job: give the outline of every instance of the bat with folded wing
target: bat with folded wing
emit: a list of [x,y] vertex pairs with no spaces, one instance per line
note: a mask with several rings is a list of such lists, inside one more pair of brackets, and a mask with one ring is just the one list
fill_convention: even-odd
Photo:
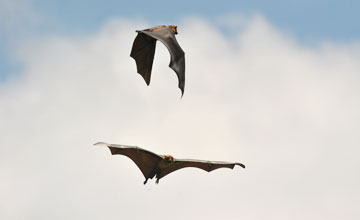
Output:
[[177,26],[173,25],[162,25],[142,30],[137,30],[138,34],[134,41],[131,52],[130,56],[135,60],[137,67],[137,71],[144,79],[148,86],[150,82],[152,68],[156,45],[157,39],[161,42],[166,46],[169,51],[171,57],[169,67],[173,69],[176,73],[179,81],[178,85],[183,95],[184,91],[185,83],[185,54],[178,43],[174,35],[177,34]]

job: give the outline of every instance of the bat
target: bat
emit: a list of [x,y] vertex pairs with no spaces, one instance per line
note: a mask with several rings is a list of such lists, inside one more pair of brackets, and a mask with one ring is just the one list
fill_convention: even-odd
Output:
[[197,160],[189,159],[177,159],[170,155],[160,155],[144,149],[140,148],[141,147],[123,145],[109,144],[103,142],[99,142],[94,145],[103,145],[107,146],[110,150],[112,155],[120,154],[129,157],[138,167],[141,171],[145,178],[144,184],[146,184],[148,180],[156,176],[156,183],[159,183],[159,180],[169,174],[177,170],[188,167],[192,167],[199,168],[208,172],[221,168],[228,168],[233,169],[235,165],[238,165],[245,169],[245,165],[238,163],[234,163],[214,161]]
[[137,30],[138,34],[134,40],[130,56],[135,60],[137,67],[137,71],[144,79],[147,85],[151,84],[150,83],[151,73],[155,51],[156,41],[158,40],[162,42],[167,48],[170,54],[171,58],[169,66],[176,72],[179,82],[178,84],[183,96],[185,84],[185,54],[178,43],[174,35],[177,34],[177,26],[171,25],[168,26],[162,25],[143,30]]

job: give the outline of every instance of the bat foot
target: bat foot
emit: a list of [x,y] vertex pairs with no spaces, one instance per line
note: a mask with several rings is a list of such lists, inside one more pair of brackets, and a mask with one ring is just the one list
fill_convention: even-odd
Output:
[[159,179],[157,179],[156,182],[157,185],[159,183]]
[[147,182],[148,180],[148,178],[143,182],[144,186]]

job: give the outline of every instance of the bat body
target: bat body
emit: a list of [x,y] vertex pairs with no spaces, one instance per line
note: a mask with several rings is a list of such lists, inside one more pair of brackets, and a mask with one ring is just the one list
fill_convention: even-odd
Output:
[[156,43],[157,39],[165,45],[169,51],[171,58],[169,66],[171,68],[176,72],[179,82],[178,86],[183,96],[185,84],[185,54],[178,43],[174,35],[177,34],[177,26],[171,25],[168,26],[162,25],[151,28],[143,30],[137,30],[138,34],[134,41],[131,52],[130,56],[135,59],[137,67],[137,71],[144,79],[147,85],[151,84],[150,83],[151,73],[155,51]]
[[120,154],[128,157],[136,164],[143,174],[145,178],[144,184],[146,184],[149,179],[156,177],[156,183],[158,183],[160,179],[169,174],[179,169],[188,167],[192,167],[199,168],[208,172],[212,171],[219,168],[228,168],[233,169],[236,164],[244,168],[246,167],[243,164],[239,163],[219,162],[215,161],[193,160],[191,159],[177,159],[169,155],[159,155],[150,151],[137,147],[133,146],[121,145],[110,144],[99,142],[94,145],[103,145],[107,146],[110,150],[112,155]]

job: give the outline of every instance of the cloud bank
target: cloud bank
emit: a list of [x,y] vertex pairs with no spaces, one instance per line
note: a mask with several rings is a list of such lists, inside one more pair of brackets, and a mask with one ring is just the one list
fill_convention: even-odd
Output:
[[[339,44],[325,42],[314,48],[301,45],[289,35],[274,27],[261,17],[255,16],[239,22],[231,35],[226,35],[208,21],[197,18],[188,18],[179,23],[178,41],[186,53],[186,79],[185,94],[181,100],[175,73],[168,67],[169,53],[159,42],[155,56],[151,84],[148,88],[136,70],[135,63],[129,56],[136,29],[149,27],[145,22],[118,19],[109,22],[96,33],[88,36],[54,36],[20,44],[16,53],[25,70],[18,76],[0,84],[0,178],[0,219],[155,219],[165,216],[175,219],[359,219],[360,177],[359,173],[360,91],[360,47],[356,44]],[[180,158],[238,161],[247,165],[247,169],[221,170],[210,173],[195,169],[184,169],[161,180],[159,186],[150,181],[144,187],[142,174],[128,158],[110,155],[108,149],[91,145],[98,141],[141,146],[158,153],[171,154]],[[233,26],[237,21],[221,21]]]

